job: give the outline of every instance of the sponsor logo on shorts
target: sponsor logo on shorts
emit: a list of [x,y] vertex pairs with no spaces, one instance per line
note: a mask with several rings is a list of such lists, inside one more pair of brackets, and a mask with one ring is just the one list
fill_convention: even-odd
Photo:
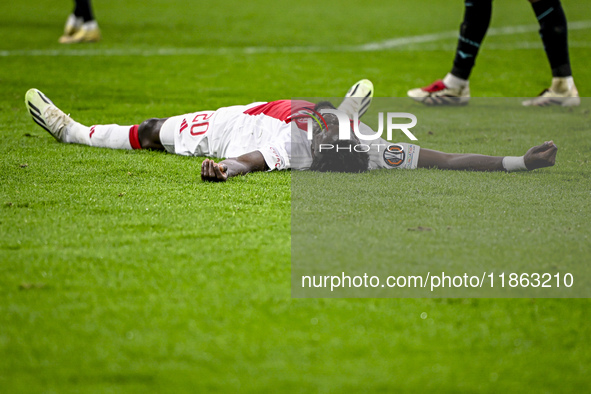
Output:
[[[404,163],[406,155],[403,146],[399,145],[390,145],[383,151],[383,158],[386,164],[391,167],[397,167]],[[412,156],[408,156],[409,164],[412,159]]]
[[276,148],[272,147],[270,147],[271,152],[273,156],[273,158],[275,162],[274,167],[275,169],[279,168],[283,168],[285,166],[283,157],[279,154],[279,152]]

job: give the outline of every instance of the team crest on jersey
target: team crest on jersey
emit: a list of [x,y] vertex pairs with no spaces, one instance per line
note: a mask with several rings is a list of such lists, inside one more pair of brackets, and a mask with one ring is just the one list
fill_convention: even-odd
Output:
[[390,145],[383,151],[383,158],[386,164],[391,167],[397,167],[404,163],[406,155],[403,146],[399,145]]

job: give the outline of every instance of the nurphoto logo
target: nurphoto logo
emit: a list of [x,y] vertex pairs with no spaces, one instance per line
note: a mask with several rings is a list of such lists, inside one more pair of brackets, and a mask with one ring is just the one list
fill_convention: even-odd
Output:
[[[366,152],[370,150],[370,146],[360,141],[373,141],[381,138],[384,130],[384,118],[386,118],[386,139],[390,142],[393,138],[393,130],[401,130],[410,140],[414,141],[418,140],[409,129],[413,128],[417,123],[417,119],[414,114],[403,112],[387,112],[385,116],[383,112],[378,112],[378,127],[373,134],[362,134],[359,129],[359,116],[355,112],[352,121],[345,112],[335,109],[326,108],[310,114],[307,123],[307,136],[308,140],[313,140],[313,135],[314,121],[320,126],[320,129],[328,128],[328,124],[323,115],[329,114],[334,115],[338,119],[339,131],[338,140],[351,140],[351,129],[360,143],[351,147],[355,152]],[[320,144],[319,150],[330,150],[336,147],[332,144]],[[410,123],[394,123],[394,119],[409,119]]]

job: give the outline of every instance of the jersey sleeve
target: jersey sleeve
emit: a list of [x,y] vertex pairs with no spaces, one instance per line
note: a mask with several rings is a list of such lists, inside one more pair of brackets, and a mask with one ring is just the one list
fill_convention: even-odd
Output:
[[[381,138],[373,140],[365,140],[361,139],[362,143],[367,143],[369,147],[368,153],[370,157],[369,170],[378,169],[416,169],[418,165],[418,161],[420,150],[420,146],[408,143],[393,143]],[[364,123],[360,122],[359,126],[361,134],[370,135],[374,133],[372,129]]]
[[372,144],[370,152],[370,158],[369,169],[417,169],[420,150],[420,146],[408,143],[392,143],[382,139],[378,139],[376,144]]

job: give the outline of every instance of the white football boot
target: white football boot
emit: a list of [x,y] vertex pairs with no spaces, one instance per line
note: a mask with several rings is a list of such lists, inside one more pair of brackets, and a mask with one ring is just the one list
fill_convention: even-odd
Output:
[[579,106],[581,101],[576,87],[571,77],[563,77],[565,78],[554,77],[550,88],[546,89],[537,97],[522,102],[523,106],[547,106],[558,105],[566,107]]
[[362,79],[353,85],[346,94],[342,103],[338,106],[338,110],[345,112],[350,117],[348,118],[353,119],[354,115],[357,114],[359,120],[368,110],[372,100],[374,92],[374,88],[372,82],[367,79]]
[[407,95],[414,100],[422,103],[426,105],[465,105],[469,102],[470,94],[469,84],[453,87],[449,86],[442,80],[437,80],[427,86],[420,88],[415,88],[408,91]]
[[[65,32],[59,39],[59,43],[66,44],[82,43],[91,42],[97,42],[101,40],[101,34],[100,29],[96,20],[92,20],[84,23],[79,26],[76,26],[71,29],[68,29],[68,24],[66,25]],[[72,34],[67,34],[69,30]]]
[[77,123],[52,103],[43,93],[36,89],[31,89],[27,91],[25,98],[25,103],[30,114],[32,115],[33,121],[47,131],[57,140],[61,142],[67,142],[67,130]]

